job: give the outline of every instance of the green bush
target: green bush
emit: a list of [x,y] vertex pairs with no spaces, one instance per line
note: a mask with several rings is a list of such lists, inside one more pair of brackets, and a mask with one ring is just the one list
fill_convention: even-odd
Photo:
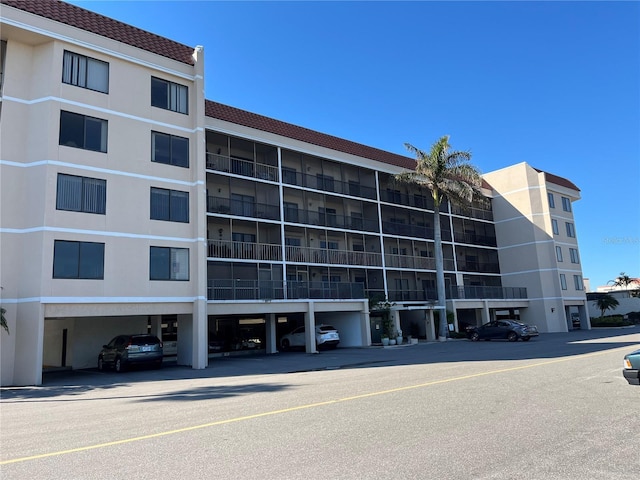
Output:
[[622,315],[610,315],[612,316],[598,317],[591,317],[591,327],[614,327],[629,326],[635,324],[630,320],[625,320]]

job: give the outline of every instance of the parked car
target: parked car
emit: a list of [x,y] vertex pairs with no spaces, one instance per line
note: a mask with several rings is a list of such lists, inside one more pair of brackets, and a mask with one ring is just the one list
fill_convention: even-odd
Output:
[[623,375],[630,385],[640,385],[640,348],[624,356],[624,362]]
[[[330,325],[317,325],[315,329],[316,346],[318,349],[327,347],[332,348],[336,348],[340,341],[338,329]],[[291,332],[283,336],[280,343],[283,350],[287,350],[294,347],[305,347],[305,327],[302,326],[295,329]]]
[[467,335],[472,341],[498,339],[505,339],[514,342],[520,339],[527,342],[531,338],[540,335],[536,326],[528,325],[522,323],[514,320],[497,320],[485,324],[479,327],[472,326],[467,328]]
[[163,353],[163,345],[159,338],[153,335],[145,334],[128,334],[115,336],[108,344],[104,345],[98,356],[98,369],[101,371],[109,367],[113,367],[116,372],[123,372],[128,366],[135,365],[149,365],[159,369],[162,365]]

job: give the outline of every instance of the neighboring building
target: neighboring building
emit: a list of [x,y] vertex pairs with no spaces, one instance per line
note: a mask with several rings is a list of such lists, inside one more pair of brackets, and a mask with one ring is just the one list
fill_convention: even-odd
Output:
[[536,324],[542,331],[549,332],[565,331],[572,328],[572,319],[579,319],[581,328],[590,328],[586,307],[586,294],[584,286],[572,203],[580,199],[579,188],[568,180],[534,168],[525,162],[483,175],[494,191],[493,208],[498,244],[503,285],[527,285],[529,307],[521,312],[521,318],[527,323]]
[[[391,182],[394,174],[415,167],[411,159],[204,99],[204,48],[189,47],[62,2],[2,0],[1,28],[0,185],[2,196],[0,226],[2,303],[11,333],[2,332],[2,385],[42,383],[43,368],[94,368],[100,347],[118,333],[151,332],[161,336],[179,364],[203,368],[218,355],[277,351],[279,337],[301,324],[307,326],[307,351],[315,351],[313,326],[331,322],[340,330],[341,346],[366,346],[379,341],[379,319],[369,311],[369,299],[389,299],[395,323],[407,334],[416,327],[422,337],[435,340],[435,277],[432,199],[421,191]],[[571,205],[580,192],[571,182],[522,164],[485,175],[485,200],[469,209],[443,207],[442,226],[448,304],[458,329],[502,316],[519,317],[546,332],[567,331],[572,314],[579,314],[584,328],[589,328]],[[547,192],[558,202],[549,209]]]

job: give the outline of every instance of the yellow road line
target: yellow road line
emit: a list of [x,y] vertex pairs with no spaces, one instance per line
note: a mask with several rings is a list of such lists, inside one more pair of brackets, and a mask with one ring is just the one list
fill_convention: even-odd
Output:
[[259,418],[329,405],[341,402],[351,401],[371,397],[447,383],[502,373],[515,371],[558,363],[578,358],[583,358],[612,352],[608,350],[582,355],[569,357],[531,364],[489,371],[444,379],[363,394],[332,400],[293,407],[223,420],[151,434],[76,448],[1,461],[0,465],[16,463],[79,452],[119,445],[186,432]]

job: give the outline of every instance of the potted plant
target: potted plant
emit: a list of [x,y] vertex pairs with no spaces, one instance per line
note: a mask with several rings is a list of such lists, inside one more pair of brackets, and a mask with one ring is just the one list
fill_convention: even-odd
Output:
[[384,346],[388,346],[390,342],[389,335],[386,333],[382,333],[381,336],[382,345]]
[[398,345],[401,345],[403,342],[403,337],[402,330],[398,330],[396,334],[396,341]]

